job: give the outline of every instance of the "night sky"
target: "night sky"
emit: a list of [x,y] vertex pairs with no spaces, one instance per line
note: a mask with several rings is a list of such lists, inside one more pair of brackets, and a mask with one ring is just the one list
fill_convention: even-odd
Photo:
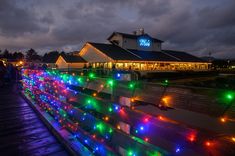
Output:
[[198,56],[208,56],[209,50],[213,57],[224,58],[235,58],[235,0],[0,0],[0,49],[3,50],[6,48],[10,50],[25,50],[30,48],[34,48],[42,54],[48,51],[55,50],[70,52],[69,51],[79,50],[86,41],[101,42],[107,42],[106,38],[114,31],[130,33],[139,28],[144,28],[146,32],[152,36],[165,41],[163,45],[163,49],[170,49],[187,51]]

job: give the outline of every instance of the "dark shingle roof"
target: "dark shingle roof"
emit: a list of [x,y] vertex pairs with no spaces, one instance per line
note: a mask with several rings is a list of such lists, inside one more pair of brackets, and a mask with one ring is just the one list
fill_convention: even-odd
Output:
[[141,35],[128,34],[119,32],[114,32],[108,37],[108,41],[109,40],[114,36],[112,35],[119,34],[125,37],[126,38],[136,39],[140,37],[141,36],[146,36],[150,37],[153,41],[158,42],[162,42],[160,43],[164,42],[164,41],[154,38],[147,34]]
[[82,57],[73,55],[61,55],[67,63],[81,63],[79,62],[84,63],[86,62]]
[[88,44],[90,44],[111,58],[115,60],[141,60],[141,58],[130,52],[116,45],[112,44],[95,43],[88,42],[90,43]]
[[188,53],[179,51],[167,50],[162,50],[162,51],[170,56],[174,57],[178,59],[178,61],[185,62],[205,62],[205,61],[199,58]]
[[89,42],[89,44],[90,44],[103,53],[111,58],[115,60],[122,60],[141,61],[166,61],[185,62],[206,62],[197,57],[192,55],[185,52],[174,51],[170,50],[154,51],[144,51],[129,49],[124,49],[118,46],[113,44],[93,43]]
[[143,61],[176,61],[176,59],[165,54],[165,53],[158,51],[146,51],[132,50],[130,49],[128,50],[135,54],[139,56],[140,56]]

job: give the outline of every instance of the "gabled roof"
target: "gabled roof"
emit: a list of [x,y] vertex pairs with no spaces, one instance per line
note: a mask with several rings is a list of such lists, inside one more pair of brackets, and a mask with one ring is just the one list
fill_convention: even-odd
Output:
[[163,52],[170,56],[174,57],[178,59],[178,61],[187,62],[207,62],[197,57],[185,52],[180,51],[168,50],[162,50]]
[[136,39],[142,36],[146,36],[150,37],[153,41],[158,42],[162,42],[160,43],[164,42],[164,41],[154,38],[147,34],[140,35],[130,34],[123,33],[119,32],[113,32],[108,38],[107,40],[110,40],[113,36],[117,34],[121,35],[126,38]]
[[75,55],[77,56],[73,55],[61,55],[66,62],[69,63],[86,63],[86,62],[82,57]]
[[87,42],[91,45],[98,50],[114,60],[121,60],[140,61],[165,61],[184,62],[206,62],[197,57],[192,55],[185,52],[175,51],[170,50],[154,51],[146,51],[130,49],[124,49],[114,44],[93,43],[92,43],[91,42]]
[[115,60],[140,60],[142,59],[138,56],[118,46],[113,44],[109,44],[97,43],[87,42],[97,49],[106,55]]

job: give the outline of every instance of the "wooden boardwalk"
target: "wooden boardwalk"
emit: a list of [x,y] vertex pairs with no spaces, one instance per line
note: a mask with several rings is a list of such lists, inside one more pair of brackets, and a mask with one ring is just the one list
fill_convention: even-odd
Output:
[[64,148],[49,131],[46,126],[42,123],[38,117],[32,109],[21,97],[14,87],[1,87],[0,90],[0,156],[39,156],[43,155],[54,156],[65,156],[69,155]]

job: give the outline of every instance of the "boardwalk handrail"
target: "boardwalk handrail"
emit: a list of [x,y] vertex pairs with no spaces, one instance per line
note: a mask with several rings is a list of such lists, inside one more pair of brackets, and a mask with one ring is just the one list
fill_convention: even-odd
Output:
[[[160,118],[156,117],[134,110],[130,107],[123,106],[118,100],[119,97],[124,96],[130,99],[133,97],[133,87],[129,86],[127,82],[121,82],[108,78],[98,78],[91,75],[83,76],[72,74],[61,73],[55,70],[49,70],[45,71],[41,70],[35,70],[25,69],[23,72],[23,87],[25,94],[35,103],[43,109],[56,120],[66,129],[70,131],[79,141],[96,155],[107,155],[111,154],[130,155],[146,155],[155,154],[170,155],[180,151],[176,149],[174,141],[178,139],[185,148],[183,152],[184,155],[195,154],[199,151],[191,150],[196,147],[200,149],[201,152],[204,152],[199,145],[192,145],[185,134],[192,133],[197,133],[197,142],[201,142],[205,139],[205,134],[176,122],[169,122]],[[135,87],[134,96],[139,93],[140,89],[147,86],[139,86],[138,82],[136,82]],[[165,87],[162,91],[160,88],[160,93],[166,94],[169,90]],[[110,98],[111,93],[115,97],[111,100]],[[120,89],[123,91],[121,92],[116,92]],[[142,99],[135,98],[137,101]],[[101,145],[103,150],[100,149]]]

